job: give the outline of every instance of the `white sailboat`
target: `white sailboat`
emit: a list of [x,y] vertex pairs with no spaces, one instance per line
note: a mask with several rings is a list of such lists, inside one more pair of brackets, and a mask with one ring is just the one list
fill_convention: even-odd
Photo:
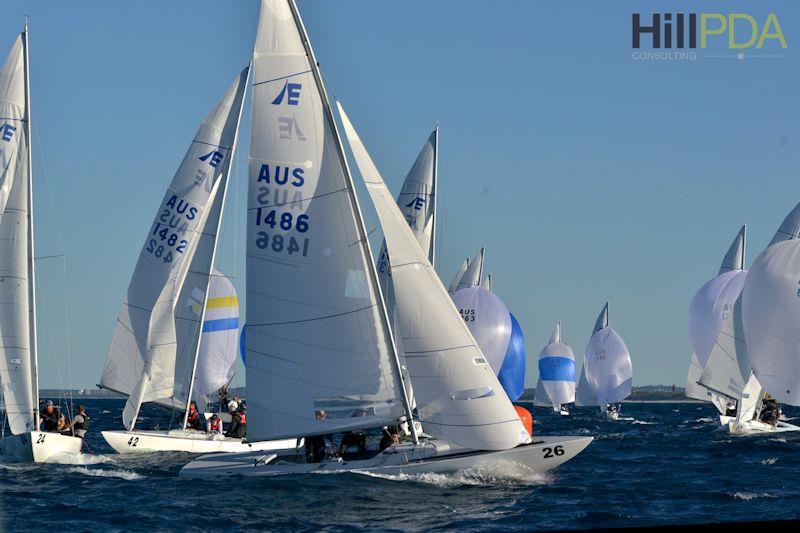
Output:
[[27,26],[16,40],[8,57],[0,70],[0,379],[2,383],[7,419],[11,434],[0,437],[0,454],[24,461],[46,462],[63,453],[77,454],[81,452],[82,438],[39,430],[38,353],[36,323],[33,206],[29,73],[29,34]]
[[[353,184],[332,109],[314,55],[294,1],[262,0],[254,63],[254,93],[251,144],[250,209],[260,213],[248,227],[247,301],[248,331],[246,342],[251,427],[262,439],[294,435],[312,436],[399,423],[414,418],[403,381],[411,379],[420,420],[432,437],[420,436],[411,424],[412,441],[393,444],[371,458],[351,461],[336,459],[316,463],[276,462],[276,454],[233,454],[203,456],[181,469],[181,477],[199,477],[236,474],[256,476],[323,471],[368,471],[386,473],[446,472],[502,461],[516,462],[536,473],[549,469],[575,456],[588,445],[592,438],[554,437],[531,438],[479,349],[342,109],[339,114],[384,230],[394,287],[396,314],[403,340],[407,368],[401,368]],[[302,180],[276,187],[276,191],[293,191],[291,204],[278,204],[257,194],[259,170],[280,163],[292,169],[305,162]],[[284,231],[261,231],[261,216],[274,208],[289,209],[296,224]],[[294,108],[288,108],[279,95],[291,85],[295,91]],[[277,134],[283,117],[291,117],[291,127],[284,138]],[[282,243],[296,242],[301,250],[290,253],[285,246],[272,246],[278,237]]]
[[[797,321],[800,316],[800,300],[797,286],[800,275],[800,241],[798,237],[800,230],[800,203],[784,220],[768,247],[758,256],[751,267],[740,298],[742,328],[746,337],[748,351],[753,377],[778,400],[789,405],[800,405],[800,364],[797,357],[797,347],[800,343],[800,334],[797,327]],[[799,431],[800,427],[780,421],[774,424],[763,423],[758,416],[737,428],[739,433]]]
[[561,341],[561,324],[557,323],[549,341],[540,353],[538,362],[539,374],[534,399],[534,406],[552,407],[553,411],[565,416],[569,415],[568,404],[575,402],[576,380],[575,358],[571,346]]
[[632,364],[630,355],[623,339],[609,324],[608,302],[606,303],[597,320],[591,337],[585,350],[584,371],[586,382],[591,391],[597,405],[609,420],[617,420],[619,416],[619,408],[618,404],[630,395],[632,383]]
[[[249,72],[249,66],[238,75],[224,96],[202,123],[182,163],[169,186],[146,237],[120,313],[99,386],[128,395],[123,415],[124,430],[103,431],[103,437],[118,453],[136,453],[160,451],[182,451],[196,453],[291,449],[297,446],[296,439],[262,442],[211,435],[187,428],[189,401],[193,398],[200,341],[206,313],[213,312],[208,305],[208,294],[225,198]],[[183,415],[180,427],[168,430],[143,430],[135,427],[140,409],[144,402],[155,402]]]

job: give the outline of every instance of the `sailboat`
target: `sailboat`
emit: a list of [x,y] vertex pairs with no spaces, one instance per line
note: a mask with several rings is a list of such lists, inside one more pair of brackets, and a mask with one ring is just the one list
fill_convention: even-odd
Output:
[[534,405],[552,407],[553,411],[565,416],[569,415],[568,404],[575,402],[576,378],[575,358],[571,346],[561,341],[561,324],[557,323],[548,343],[540,353],[538,362],[539,374],[534,399]]
[[[280,438],[291,435],[313,436],[378,427],[415,418],[403,381],[412,381],[418,416],[431,438],[418,434],[411,423],[412,440],[393,444],[368,459],[326,459],[315,463],[276,461],[278,454],[231,454],[202,456],[181,469],[182,478],[237,474],[255,476],[311,472],[373,471],[385,474],[452,471],[499,462],[515,462],[535,473],[548,470],[575,456],[593,440],[588,437],[532,437],[505,394],[341,107],[338,112],[383,228],[389,256],[399,334],[403,336],[406,368],[401,365],[344,149],[319,68],[295,3],[287,0],[263,0],[255,49],[249,208],[259,213],[248,226],[247,297],[248,330],[246,340],[250,427],[260,438]],[[302,169],[302,180],[283,184],[275,190],[291,192],[291,205],[256,195],[260,172],[279,164]],[[274,209],[288,210],[294,223],[288,230],[263,228],[262,217]],[[279,95],[291,86],[296,96],[291,109]],[[291,129],[281,130],[279,118],[291,118]],[[294,241],[300,250],[287,251]]]
[[[118,320],[99,386],[128,396],[122,417],[125,430],[102,431],[103,437],[118,453],[137,453],[159,451],[182,451],[196,453],[288,449],[297,447],[296,439],[263,442],[207,435],[202,431],[188,430],[189,402],[195,395],[197,363],[203,329],[212,325],[205,317],[214,313],[215,302],[208,300],[219,231],[250,67],[239,73],[225,94],[201,125],[167,191],[157,211],[142,248]],[[183,415],[179,428],[164,430],[142,430],[135,426],[144,402],[153,402]]]
[[27,25],[18,37],[0,71],[0,303],[0,376],[5,404],[5,414],[11,434],[0,437],[0,454],[24,461],[46,462],[63,453],[77,454],[81,452],[82,439],[71,435],[39,431],[38,345],[36,328],[37,320],[35,290],[33,189],[32,184],[29,60],[29,34]]
[[584,361],[584,373],[587,385],[590,389],[594,402],[606,416],[610,420],[617,420],[619,416],[619,403],[630,395],[632,383],[632,363],[626,344],[622,338],[609,324],[609,304],[606,303],[597,320],[591,337],[586,347]]
[[[780,402],[790,405],[800,405],[800,365],[796,356],[800,338],[796,322],[800,316],[800,300],[797,287],[800,273],[800,203],[782,223],[769,245],[755,260],[746,279],[740,300],[742,328],[747,341],[748,354],[754,378]],[[800,427],[781,421],[771,424],[760,421],[760,416],[750,420],[740,422],[736,429],[738,433],[798,431]]]

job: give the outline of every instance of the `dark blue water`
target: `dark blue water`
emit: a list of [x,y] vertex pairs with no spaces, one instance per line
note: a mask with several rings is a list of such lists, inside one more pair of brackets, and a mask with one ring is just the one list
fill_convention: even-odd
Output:
[[[191,457],[183,454],[116,455],[104,442],[98,430],[118,427],[123,402],[116,400],[86,401],[94,424],[87,442],[94,454],[75,464],[44,465],[0,464],[0,529],[30,529],[46,523],[63,530],[171,530],[228,528],[233,529],[424,529],[437,528],[517,530],[682,524],[738,520],[800,519],[800,433],[738,438],[717,430],[710,404],[624,404],[622,415],[631,419],[612,422],[600,418],[595,410],[579,408],[567,419],[539,408],[534,411],[536,434],[594,435],[597,439],[580,455],[548,475],[531,478],[506,470],[464,472],[459,474],[382,478],[358,474],[317,474],[256,479],[179,480],[176,473]],[[786,414],[794,418],[800,411],[789,407]]]

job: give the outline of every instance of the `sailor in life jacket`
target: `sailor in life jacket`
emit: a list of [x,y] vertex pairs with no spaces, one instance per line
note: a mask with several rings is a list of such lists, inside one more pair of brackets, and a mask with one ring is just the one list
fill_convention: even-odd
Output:
[[64,417],[59,408],[55,406],[52,400],[48,400],[46,403],[45,408],[40,411],[39,416],[39,426],[43,432],[55,432],[60,431],[64,428],[65,422]]
[[200,421],[200,415],[197,409],[196,401],[191,401],[189,406],[188,415],[186,420],[188,429],[193,429],[199,431],[201,430]]
[[80,438],[84,438],[89,428],[89,422],[90,418],[86,411],[85,405],[80,404],[77,408],[78,412],[72,420],[61,432],[69,434],[71,433]]
[[246,435],[246,427],[247,419],[245,410],[241,407],[236,411],[231,413],[232,421],[229,430],[225,435],[234,438],[244,438]]
[[214,437],[219,436],[223,436],[223,428],[221,420],[215,412],[210,418],[207,423],[207,432],[210,436]]

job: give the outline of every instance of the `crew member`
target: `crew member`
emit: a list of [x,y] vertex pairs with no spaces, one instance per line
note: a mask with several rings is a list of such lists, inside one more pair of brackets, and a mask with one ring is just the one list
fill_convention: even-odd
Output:
[[197,409],[196,401],[191,401],[189,408],[186,427],[197,431],[201,431],[200,415]]
[[726,405],[726,410],[725,415],[731,417],[736,417],[737,415],[737,409],[735,403],[731,401],[729,401]]
[[64,433],[70,432],[76,436],[83,439],[89,428],[89,422],[90,418],[86,411],[85,405],[80,404],[77,408],[78,412],[69,424],[64,427],[61,432]]
[[223,436],[223,426],[221,420],[215,412],[208,421],[207,424],[207,433],[212,436]]
[[64,428],[65,420],[59,409],[56,409],[52,400],[48,400],[44,409],[39,413],[39,424],[43,431],[50,432],[55,432],[60,431]]
[[241,407],[238,410],[231,413],[231,424],[228,431],[225,436],[233,438],[244,438],[246,435],[246,423],[247,425],[246,412]]

